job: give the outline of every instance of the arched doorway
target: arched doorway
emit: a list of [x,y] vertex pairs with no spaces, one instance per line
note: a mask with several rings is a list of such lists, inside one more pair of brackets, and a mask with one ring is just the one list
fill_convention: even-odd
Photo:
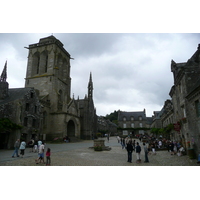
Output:
[[67,125],[67,135],[70,137],[75,137],[75,125],[73,121],[71,120],[70,120]]

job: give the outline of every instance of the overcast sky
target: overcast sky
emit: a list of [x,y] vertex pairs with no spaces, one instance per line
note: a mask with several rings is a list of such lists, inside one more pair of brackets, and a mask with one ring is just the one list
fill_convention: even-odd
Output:
[[[104,115],[109,114],[115,110],[130,111],[142,111],[145,107],[147,116],[152,116],[154,111],[161,110],[165,100],[170,98],[169,92],[173,84],[173,77],[170,66],[172,58],[176,62],[186,62],[195,52],[200,41],[200,34],[189,34],[185,33],[181,34],[150,34],[146,33],[142,34],[131,33],[127,34],[116,33],[98,34],[92,33],[88,34],[57,33],[52,34],[63,43],[65,48],[75,60],[71,60],[71,98],[74,94],[75,99],[80,98],[84,98],[87,93],[87,87],[90,72],[92,73],[94,92],[94,103],[97,111],[97,115]],[[40,38],[49,36],[53,33],[31,34],[10,34],[0,33],[0,71],[2,72],[6,59],[8,63],[7,68],[9,87],[12,88],[24,87],[25,81],[28,51],[25,47],[31,44],[39,42]]]

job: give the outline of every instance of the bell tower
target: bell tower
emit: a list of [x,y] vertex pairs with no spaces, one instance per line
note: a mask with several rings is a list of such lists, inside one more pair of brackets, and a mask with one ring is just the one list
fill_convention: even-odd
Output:
[[64,48],[62,43],[58,39],[53,36],[48,36],[50,37],[41,38],[38,43],[32,44],[28,47],[24,47],[29,50],[28,55],[28,60],[26,76],[25,81],[25,87],[33,87],[39,91],[39,96],[50,103],[51,112],[65,111],[64,105],[70,101],[71,84],[70,71],[70,59],[71,59],[70,55]]

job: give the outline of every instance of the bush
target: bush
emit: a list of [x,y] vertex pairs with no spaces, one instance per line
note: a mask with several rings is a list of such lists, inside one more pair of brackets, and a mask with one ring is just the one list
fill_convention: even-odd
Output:
[[94,145],[94,150],[97,151],[102,151],[103,149],[101,145],[96,145],[95,147]]
[[97,137],[101,137],[102,134],[101,133],[97,133],[96,135]]

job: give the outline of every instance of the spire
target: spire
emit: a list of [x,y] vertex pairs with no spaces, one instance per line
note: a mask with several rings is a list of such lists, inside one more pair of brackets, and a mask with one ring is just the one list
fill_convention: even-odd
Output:
[[93,97],[93,85],[92,78],[92,74],[90,71],[90,76],[88,86],[88,97],[91,98]]
[[6,82],[7,76],[7,60],[5,64],[5,65],[0,78],[0,82]]

